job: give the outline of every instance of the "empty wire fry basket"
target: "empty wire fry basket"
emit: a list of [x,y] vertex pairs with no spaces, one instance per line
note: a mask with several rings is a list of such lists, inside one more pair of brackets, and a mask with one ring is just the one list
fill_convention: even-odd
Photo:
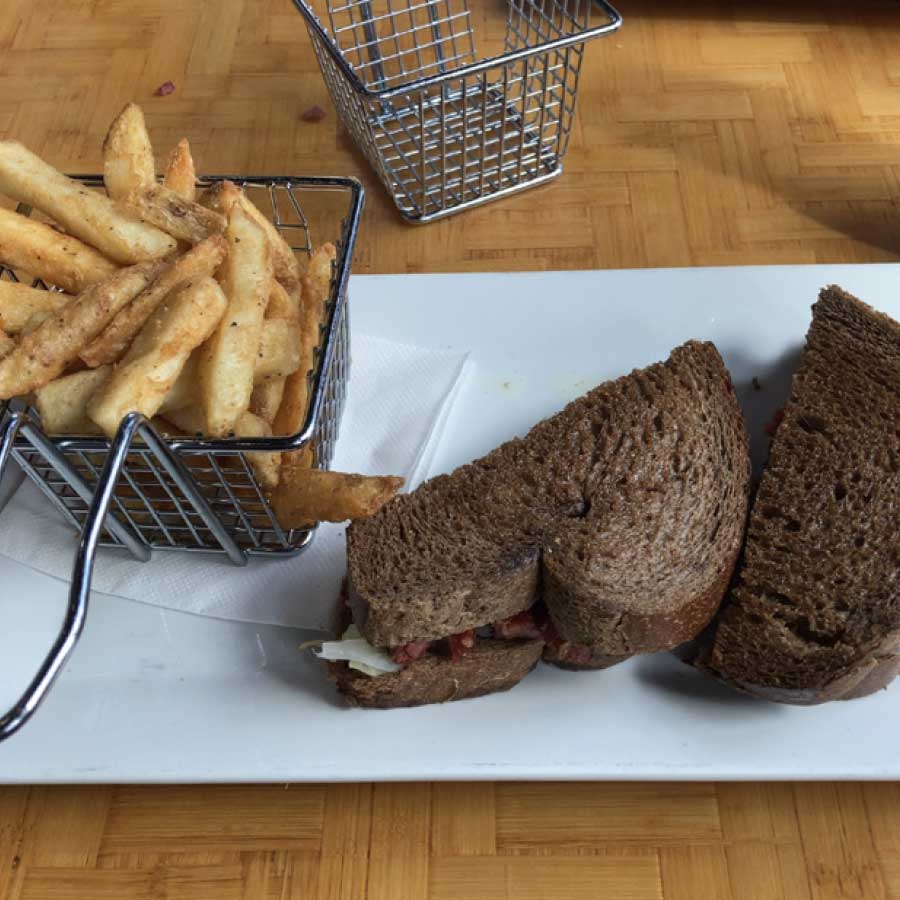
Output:
[[[507,0],[505,39],[497,54],[481,57],[476,49],[476,28],[466,0],[292,0],[305,18],[317,59],[339,115],[409,222],[427,222],[548,180],[560,174],[571,131],[585,41],[613,32],[622,24],[620,14],[604,0]],[[490,44],[492,8],[478,9],[479,38]],[[592,10],[601,20],[592,25]]]

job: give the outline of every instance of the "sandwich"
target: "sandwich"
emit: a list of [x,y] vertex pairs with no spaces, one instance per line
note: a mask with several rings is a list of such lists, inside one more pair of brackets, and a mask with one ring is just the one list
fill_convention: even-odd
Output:
[[396,497],[370,518],[352,523],[347,532],[348,571],[344,634],[319,648],[340,690],[353,705],[386,708],[460,699],[510,689],[542,659],[565,668],[600,669],[638,654],[671,648],[699,634],[716,612],[736,562],[746,517],[750,469],[746,431],[728,372],[713,344],[691,341],[674,350],[668,360],[599,386],[558,413],[478,460],[424,483],[414,492]]
[[783,409],[752,509],[744,553],[726,602],[702,645],[695,664],[741,690],[774,701],[804,705],[860,697],[887,686],[900,671],[900,324],[838,288],[830,287],[821,292],[787,405]]

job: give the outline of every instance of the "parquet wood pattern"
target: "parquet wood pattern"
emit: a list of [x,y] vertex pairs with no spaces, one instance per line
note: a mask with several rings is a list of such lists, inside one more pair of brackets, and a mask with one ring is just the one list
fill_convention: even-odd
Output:
[[[143,104],[159,156],[186,134],[203,169],[216,173],[358,173],[370,190],[355,268],[359,273],[753,264],[897,260],[900,249],[900,8],[895,0],[735,2],[731,0],[620,0],[627,24],[616,37],[588,48],[575,129],[564,176],[551,185],[424,228],[404,226],[337,121],[315,64],[301,20],[286,0],[4,0],[0,5],[0,136],[15,136],[68,171],[97,171],[103,134],[112,116],[131,98]],[[816,784],[414,784],[244,787],[0,787],[0,898],[7,900],[458,900],[596,900],[834,900],[900,900],[900,785]],[[327,110],[325,120],[311,124],[300,117],[313,104]],[[171,79],[177,91],[154,97],[157,86]]]

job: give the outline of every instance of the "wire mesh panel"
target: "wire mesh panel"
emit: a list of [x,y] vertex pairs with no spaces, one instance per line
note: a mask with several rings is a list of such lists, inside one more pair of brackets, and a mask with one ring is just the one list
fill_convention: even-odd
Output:
[[432,75],[475,60],[475,50],[470,13],[464,0],[381,0],[338,0],[328,7],[328,18],[335,41],[367,87],[378,90],[404,83],[412,78]]
[[[293,0],[304,15],[323,76],[342,120],[409,221],[425,222],[547,180],[559,174],[571,131],[585,41],[617,29],[622,18],[605,0],[508,0],[504,42],[500,54],[478,58],[473,17],[464,0],[319,0],[326,14],[319,16],[309,0]],[[591,26],[592,6],[602,10],[602,24]]]
[[[100,545],[123,546],[132,534],[150,548],[224,553],[221,528],[243,553],[253,555],[290,555],[304,548],[311,538],[311,530],[282,530],[253,471],[253,453],[297,452],[310,447],[315,467],[329,467],[339,429],[349,371],[349,322],[346,287],[362,202],[362,188],[350,178],[270,178],[234,178],[260,210],[268,214],[297,255],[308,256],[315,244],[333,241],[337,249],[325,322],[317,343],[313,370],[308,374],[310,402],[306,423],[298,434],[267,438],[205,439],[180,436],[162,439],[154,425],[143,426],[168,450],[161,454],[138,435],[126,449]],[[100,437],[52,437],[41,433],[36,409],[14,412],[0,406],[0,418],[26,417],[26,424],[8,435],[12,456],[73,527],[82,530],[110,452],[110,442]],[[87,185],[100,188],[102,182],[96,175],[79,177]],[[0,268],[0,278],[20,278],[23,274]],[[202,510],[190,497],[194,489],[202,499]],[[219,179],[203,179],[203,187]]]

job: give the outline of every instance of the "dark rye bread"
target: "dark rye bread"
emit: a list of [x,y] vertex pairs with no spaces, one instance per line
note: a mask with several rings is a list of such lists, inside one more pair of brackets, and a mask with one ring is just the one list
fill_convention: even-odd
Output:
[[539,640],[507,641],[479,639],[461,660],[455,661],[431,653],[409,664],[399,672],[371,677],[353,670],[345,663],[330,663],[330,669],[339,689],[351,705],[382,709],[416,706],[470,698],[511,689],[534,668],[541,656],[543,642]]
[[562,638],[591,646],[594,660],[583,668],[603,668],[633,654],[671,647],[703,630],[718,608],[736,562],[746,520],[750,472],[746,432],[727,372],[712,345],[694,345],[697,349],[684,360],[676,350],[669,365],[653,367],[617,382],[608,402],[594,455],[603,462],[593,467],[585,488],[591,506],[583,517],[561,521],[544,549],[543,599]]
[[815,306],[806,345],[752,510],[745,552],[731,593],[714,630],[712,642],[700,656],[699,665],[745,691],[772,700],[804,705],[862,696],[884,687],[900,672],[900,325],[835,286],[822,291]]
[[736,559],[746,515],[749,469],[746,433],[727,372],[713,344],[690,342],[674,350],[669,360],[597,387],[533,429],[482,458],[394,499],[373,517],[353,523],[348,530],[349,599],[357,625],[374,646],[393,646],[415,640],[436,639],[505,618],[530,607],[542,592],[554,624],[563,640],[592,645],[604,661],[671,647],[695,635],[714,614]]

